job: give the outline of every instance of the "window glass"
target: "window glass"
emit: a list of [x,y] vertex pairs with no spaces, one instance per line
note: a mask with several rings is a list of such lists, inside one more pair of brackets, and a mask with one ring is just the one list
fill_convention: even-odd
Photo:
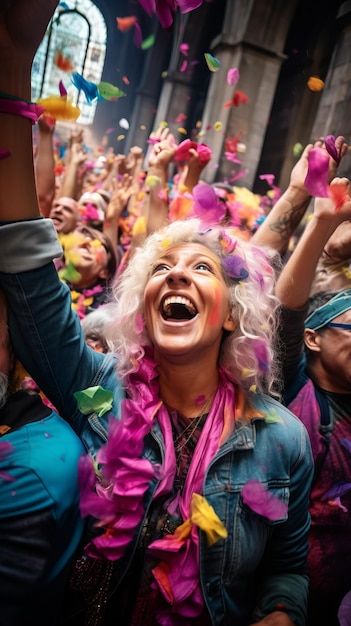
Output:
[[89,81],[98,84],[101,80],[106,51],[107,33],[106,23],[99,9],[89,0],[74,0],[69,3],[61,2],[57,8],[35,57],[32,72],[32,101],[52,95],[59,95],[59,83],[62,82],[74,104],[79,106],[81,114],[78,120],[79,124],[93,124],[97,101],[88,105],[84,93],[78,91],[71,81],[71,72],[77,72]]

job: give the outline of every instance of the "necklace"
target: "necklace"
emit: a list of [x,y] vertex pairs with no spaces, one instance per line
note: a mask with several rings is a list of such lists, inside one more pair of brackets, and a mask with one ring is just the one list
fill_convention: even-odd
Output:
[[185,428],[174,438],[174,446],[178,458],[182,450],[188,443],[198,428],[203,417],[207,415],[208,411],[211,401],[211,397],[206,400],[206,401],[201,410],[200,414],[194,418],[190,418],[189,422]]

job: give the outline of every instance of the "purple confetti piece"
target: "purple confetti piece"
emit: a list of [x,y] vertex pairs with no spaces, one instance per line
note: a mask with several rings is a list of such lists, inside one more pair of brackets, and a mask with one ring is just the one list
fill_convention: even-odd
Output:
[[335,160],[338,165],[340,161],[340,155],[337,150],[335,143],[335,138],[333,135],[329,135],[325,137],[324,141],[325,147],[330,156]]
[[230,255],[222,259],[222,263],[223,267],[230,278],[238,281],[248,279],[249,274],[244,265],[243,259],[237,255]]
[[10,474],[6,471],[0,471],[0,477],[3,481],[4,482],[13,482],[17,479],[15,477]]
[[5,442],[0,442],[0,461],[6,458],[13,450],[13,445],[9,442]]
[[242,495],[244,503],[248,506],[255,512],[271,520],[277,520],[283,518],[287,514],[288,506],[283,502],[256,479],[254,479],[249,481],[243,486]]

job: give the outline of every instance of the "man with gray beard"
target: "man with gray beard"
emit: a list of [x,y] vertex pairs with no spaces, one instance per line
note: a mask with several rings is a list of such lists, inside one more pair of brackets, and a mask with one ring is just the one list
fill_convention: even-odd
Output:
[[83,532],[83,522],[80,516],[77,471],[79,458],[83,451],[82,443],[70,427],[61,417],[42,402],[40,395],[21,390],[13,392],[11,388],[14,361],[9,340],[5,299],[0,291],[0,526],[0,626],[24,625],[29,626],[53,626],[56,622],[70,565]]

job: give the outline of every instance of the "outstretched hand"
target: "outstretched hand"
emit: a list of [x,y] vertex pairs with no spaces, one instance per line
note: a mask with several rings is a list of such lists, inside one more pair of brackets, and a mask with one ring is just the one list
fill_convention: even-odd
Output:
[[[308,170],[308,154],[312,148],[319,148],[328,155],[323,139],[319,139],[312,144],[308,144],[305,148],[301,156],[295,165],[291,172],[290,179],[290,186],[305,192],[308,196],[309,195],[305,185],[305,181]],[[348,147],[343,136],[338,136],[335,141],[335,146],[340,158],[339,163],[337,163],[329,154],[329,175],[328,173],[329,182],[335,177],[336,171],[341,159],[346,154]]]
[[159,140],[153,147],[148,157],[148,169],[154,168],[167,169],[174,157],[177,146],[174,136],[168,128],[163,128],[158,136]]
[[335,205],[335,200],[333,197],[323,198],[316,198],[314,208],[314,217],[320,221],[324,221],[336,228],[342,222],[351,220],[351,200],[350,196],[351,192],[351,185],[350,180],[344,177],[342,178],[335,177],[331,182],[330,187],[337,186],[340,192],[338,195],[343,196],[341,207]]

